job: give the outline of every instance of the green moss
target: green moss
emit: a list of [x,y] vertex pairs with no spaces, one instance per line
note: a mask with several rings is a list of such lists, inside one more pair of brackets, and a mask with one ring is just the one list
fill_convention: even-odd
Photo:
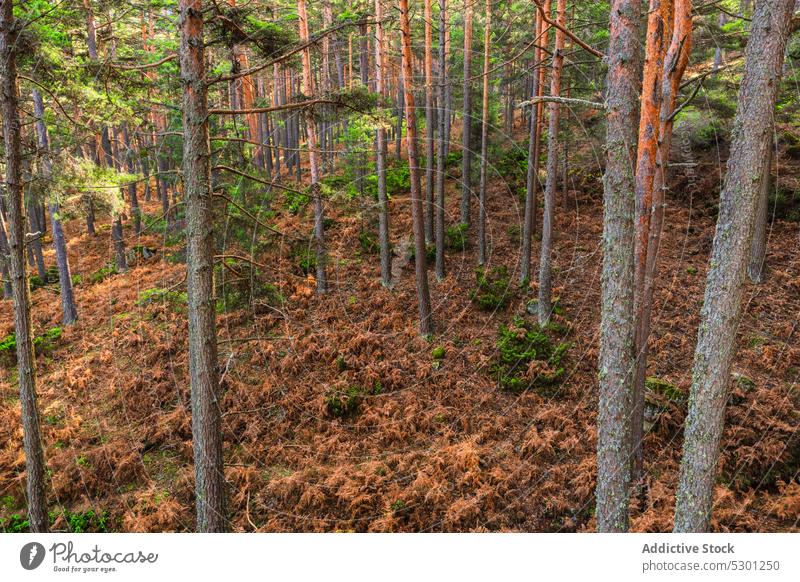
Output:
[[[499,325],[497,342],[498,356],[492,370],[500,386],[516,394],[532,387],[544,395],[555,395],[552,387],[558,385],[562,379],[565,371],[562,362],[569,347],[568,343],[554,344],[548,335],[548,330],[516,316],[509,325]],[[533,363],[538,363],[530,373]]]
[[114,275],[118,273],[116,266],[110,263],[105,265],[96,271],[89,275],[89,282],[93,284],[97,284]]
[[432,351],[432,358],[435,360],[440,360],[445,358],[446,352],[445,348],[441,346],[436,346]]
[[686,394],[678,387],[662,379],[655,377],[648,377],[645,381],[645,385],[646,389],[663,396],[669,400],[675,402],[683,402],[686,398]]
[[363,396],[363,392],[361,388],[357,386],[351,385],[343,390],[337,389],[330,390],[326,396],[326,406],[328,414],[332,417],[337,418],[345,418],[353,416],[358,412]]

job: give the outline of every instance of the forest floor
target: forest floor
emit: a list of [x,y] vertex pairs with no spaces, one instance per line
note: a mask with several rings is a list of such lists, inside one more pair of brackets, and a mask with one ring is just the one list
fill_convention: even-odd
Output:
[[[285,238],[255,254],[282,295],[278,304],[220,314],[218,321],[225,455],[232,528],[245,531],[593,531],[602,215],[601,192],[596,171],[557,209],[554,271],[563,341],[570,342],[563,383],[550,393],[534,390],[516,394],[500,389],[492,373],[499,325],[526,314],[526,305],[537,296],[535,284],[523,291],[517,284],[522,203],[501,177],[489,181],[489,267],[506,265],[511,276],[510,301],[501,309],[483,312],[469,298],[475,286],[476,245],[448,253],[448,277],[431,283],[436,332],[431,341],[419,337],[412,261],[391,291],[380,286],[378,256],[358,251],[362,222],[357,201],[327,205],[332,222],[328,230],[330,294],[316,296],[312,280],[297,272]],[[193,527],[193,476],[185,308],[180,292],[186,267],[176,258],[181,243],[159,234],[143,234],[136,243],[158,250],[155,257],[138,260],[127,273],[93,277],[113,256],[107,220],[95,238],[85,234],[79,220],[67,228],[80,319],[38,358],[40,407],[56,529],[69,529],[69,515],[90,510],[108,517],[106,528],[118,531],[191,531]],[[800,510],[800,385],[800,259],[797,224],[777,221],[770,232],[765,283],[748,286],[715,495],[712,529],[716,531],[798,531]],[[684,397],[668,402],[645,441],[646,485],[643,498],[631,504],[634,531],[670,531],[694,345],[714,229],[716,190],[699,195],[679,176],[667,207],[655,309],[649,375],[669,383]],[[0,518],[24,509],[24,463],[15,372],[8,364],[0,370]],[[38,334],[61,324],[57,287],[33,291],[33,319]],[[330,416],[330,390],[358,391],[359,411],[342,419]],[[411,232],[408,196],[395,196],[391,203],[393,240]],[[273,221],[281,231],[307,237],[311,216],[281,214]],[[448,181],[448,225],[457,222],[460,189],[456,180]],[[0,338],[14,331],[10,301],[0,301]],[[534,248],[534,274],[538,268],[538,243]],[[157,215],[157,201],[144,208]],[[47,264],[55,262],[48,244]],[[443,346],[443,359],[431,354]]]

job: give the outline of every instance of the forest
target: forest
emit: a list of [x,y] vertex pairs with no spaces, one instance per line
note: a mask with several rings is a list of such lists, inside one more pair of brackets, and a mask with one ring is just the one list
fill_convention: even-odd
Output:
[[0,462],[0,532],[798,532],[800,525],[800,68],[800,1],[783,0],[0,0]]

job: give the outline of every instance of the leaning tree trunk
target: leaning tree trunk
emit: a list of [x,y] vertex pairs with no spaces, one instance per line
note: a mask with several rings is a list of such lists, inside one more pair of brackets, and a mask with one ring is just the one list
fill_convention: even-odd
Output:
[[773,147],[769,147],[763,170],[763,177],[759,194],[753,238],[748,269],[748,276],[753,283],[763,283],[767,241],[767,225],[769,217],[769,197],[771,181],[771,169],[773,153]]
[[213,220],[207,96],[202,8],[202,0],[180,0],[180,67],[183,90],[183,119],[184,135],[183,168],[187,221],[187,266],[189,341],[189,369],[191,392],[197,523],[197,532],[221,532],[227,529],[220,406],[221,398],[217,357],[216,313],[213,289],[214,254]]
[[470,225],[471,187],[471,161],[472,157],[471,142],[472,101],[471,90],[471,68],[473,8],[472,2],[467,2],[465,8],[464,24],[463,89],[462,135],[462,188],[461,211],[461,224]]
[[715,477],[732,361],[734,354],[747,266],[765,161],[771,147],[772,121],[794,0],[762,0],[756,4],[745,55],[745,66],[741,84],[726,174],[720,196],[720,207],[710,262],[694,360],[692,382],[675,511],[674,532],[700,532],[708,530],[711,516]]
[[10,273],[13,299],[17,361],[23,431],[23,446],[26,462],[26,488],[30,528],[32,532],[47,532],[49,527],[45,489],[44,458],[40,433],[39,417],[36,398],[36,377],[28,284],[24,252],[26,231],[24,213],[20,119],[19,115],[16,58],[17,34],[20,29],[13,14],[13,0],[1,0],[0,5],[0,109],[2,113],[6,166],[6,189],[8,202]]
[[[52,228],[52,235],[59,275],[61,304],[62,308],[62,321],[66,326],[75,322],[78,316],[74,296],[66,243],[66,239],[61,222],[57,203],[51,199],[48,203],[48,207]],[[33,89],[32,93],[38,145],[41,153],[41,172],[44,179],[49,182],[52,176],[52,161],[50,157],[49,138],[44,119],[44,106],[42,97],[37,89]]]
[[[540,260],[538,300],[538,320],[540,325],[544,325],[550,321],[552,310],[552,269],[553,223],[554,217],[555,197],[558,180],[558,143],[559,121],[559,103],[551,102],[549,106],[548,149],[547,174],[544,197],[544,206]],[[550,93],[555,97],[561,97],[561,76],[563,65],[563,54],[565,38],[562,28],[566,26],[566,0],[557,0],[557,22],[560,27],[556,29]]]
[[[379,231],[379,237],[381,268],[381,281],[383,286],[387,287],[391,285],[391,252],[389,234],[389,224],[388,201],[386,186],[386,131],[384,127],[379,125],[377,132],[376,157],[376,170],[378,181]],[[381,0],[375,0],[375,52],[376,90],[381,108],[384,103],[384,72],[383,39],[382,6]]]
[[428,280],[426,260],[426,246],[424,233],[423,202],[421,195],[420,174],[417,147],[417,130],[413,84],[411,37],[408,10],[408,0],[400,0],[400,18],[403,76],[407,125],[406,139],[411,183],[411,200],[412,222],[415,250],[416,280],[421,335],[431,335],[434,326]]
[[[327,292],[326,264],[326,254],[324,234],[324,211],[319,180],[319,167],[316,128],[316,122],[313,109],[309,106],[305,111],[305,121],[309,154],[309,164],[311,179],[311,189],[315,210],[316,275],[316,288],[318,293],[323,294]],[[303,86],[303,94],[309,97],[314,96],[310,51],[307,46],[302,52]],[[300,38],[303,43],[308,42],[309,34],[305,0],[297,0],[299,18]]]
[[639,45],[640,0],[613,0],[611,8],[607,82],[607,109],[606,166],[604,181],[604,196],[603,271],[601,289],[601,318],[599,364],[599,401],[597,425],[597,475],[596,502],[597,530],[603,532],[626,531],[628,527],[628,505],[630,478],[629,457],[630,416],[632,400],[634,353],[633,281],[634,277],[634,195],[633,164],[637,136]]
[[491,5],[490,0],[486,0],[485,7],[484,52],[483,75],[482,112],[481,141],[480,177],[479,187],[478,244],[478,265],[484,265],[487,259],[486,238],[486,195],[488,160],[488,136],[489,114],[489,81],[491,26]]

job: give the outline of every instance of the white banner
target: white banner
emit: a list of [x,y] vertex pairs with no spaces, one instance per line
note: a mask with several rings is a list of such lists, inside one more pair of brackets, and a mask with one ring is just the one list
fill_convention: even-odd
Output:
[[800,581],[800,536],[793,534],[459,534],[8,534],[0,536],[0,580],[16,581],[101,579],[110,581],[187,580],[190,576],[198,580],[309,580],[354,582],[359,581],[412,581],[607,580],[787,580]]

